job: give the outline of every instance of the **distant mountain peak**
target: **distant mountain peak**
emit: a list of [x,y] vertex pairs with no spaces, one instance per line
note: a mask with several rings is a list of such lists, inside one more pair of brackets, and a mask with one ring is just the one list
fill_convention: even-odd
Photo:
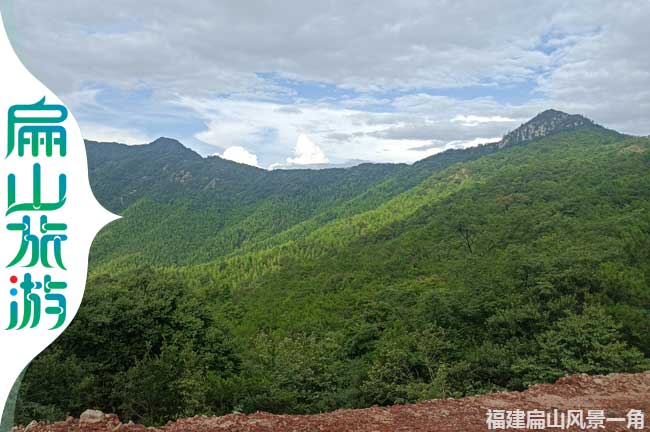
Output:
[[560,111],[552,109],[548,109],[540,113],[516,129],[506,134],[499,144],[500,148],[519,144],[542,138],[560,132],[586,128],[596,126],[593,121],[579,114],[570,114]]
[[177,148],[186,148],[182,143],[175,139],[166,137],[160,137],[150,143],[149,144],[149,145],[162,147]]

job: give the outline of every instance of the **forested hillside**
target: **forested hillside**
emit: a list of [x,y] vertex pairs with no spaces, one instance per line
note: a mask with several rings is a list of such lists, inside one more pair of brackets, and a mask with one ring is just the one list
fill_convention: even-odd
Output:
[[549,110],[505,137],[501,143],[441,153],[412,165],[363,165],[348,169],[265,171],[212,157],[204,159],[170,139],[139,147],[88,142],[91,181],[99,201],[125,217],[103,231],[93,246],[91,272],[82,310],[62,337],[29,367],[21,388],[18,419],[44,418],[58,420],[92,407],[152,425],[187,415],[261,411],[307,413],[523,388],[531,383],[550,382],[567,373],[604,373],[650,369],[650,139],[620,135],[580,117]]
[[495,150],[496,146],[486,146],[462,151],[454,150],[419,162],[412,166],[391,164],[363,164],[352,168],[320,170],[285,170],[267,171],[214,157],[204,159],[175,140],[161,138],[148,145],[135,147],[112,143],[87,142],[91,182],[98,199],[109,209],[124,216],[123,220],[107,228],[96,243],[92,257],[94,263],[106,263],[117,257],[133,255],[139,260],[157,264],[185,264],[209,261],[242,250],[257,249],[279,233],[283,239],[291,228],[299,230],[293,234],[298,235],[335,219],[372,209],[394,196],[414,186],[434,172],[461,161],[472,160]]

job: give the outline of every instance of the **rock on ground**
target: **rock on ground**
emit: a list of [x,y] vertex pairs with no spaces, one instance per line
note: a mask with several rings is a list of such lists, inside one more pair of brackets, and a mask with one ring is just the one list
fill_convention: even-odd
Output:
[[[233,414],[220,417],[197,417],[182,419],[159,428],[147,428],[141,425],[131,424],[123,425],[115,415],[105,415],[101,421],[94,423],[70,419],[65,422],[51,424],[31,423],[28,432],[75,432],[116,431],[133,432],[140,431],[163,432],[215,432],[219,431],[242,432],[338,432],[346,431],[365,432],[406,432],[487,431],[486,416],[488,410],[533,410],[552,411],[555,407],[559,410],[603,410],[607,418],[624,417],[632,409],[644,411],[646,419],[644,430],[650,431],[650,372],[638,374],[615,374],[604,376],[592,376],[580,375],[565,377],[552,384],[536,385],[523,392],[505,392],[459,399],[434,400],[416,404],[387,407],[375,407],[358,410],[340,410],[325,414],[301,416],[287,415],[276,415],[260,412],[251,415]],[[612,431],[628,430],[625,424],[608,422],[603,430]],[[15,428],[14,432],[25,432],[28,428]]]
[[105,421],[105,416],[102,411],[89,409],[83,412],[80,417],[80,422],[85,423],[99,423]]

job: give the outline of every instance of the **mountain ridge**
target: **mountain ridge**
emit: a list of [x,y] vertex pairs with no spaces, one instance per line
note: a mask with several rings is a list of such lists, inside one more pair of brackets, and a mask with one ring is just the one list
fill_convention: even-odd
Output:
[[[423,159],[413,164],[387,164],[365,163],[354,167],[317,170],[265,170],[215,157],[204,158],[174,139],[161,138],[148,145],[131,147],[123,145],[88,143],[89,165],[93,188],[98,198],[109,210],[129,216],[115,225],[126,231],[139,217],[159,221],[147,229],[162,229],[165,218],[178,217],[181,211],[190,221],[200,212],[208,223],[197,233],[178,226],[172,235],[177,243],[187,245],[188,252],[193,249],[204,250],[204,256],[196,261],[203,262],[230,253],[244,244],[270,244],[300,233],[305,234],[330,219],[369,211],[417,186],[432,175],[456,164],[461,164],[527,145],[529,140],[502,147],[495,143],[462,149],[451,149]],[[580,131],[591,131],[615,139],[621,135],[602,128],[593,128],[590,121],[577,122],[570,130],[555,130],[552,125],[567,125],[556,118],[571,119],[576,117],[557,111],[545,111],[522,126],[548,124],[544,129],[549,136]],[[131,236],[118,244],[100,244],[92,258],[102,261],[105,254],[114,255],[108,250],[139,250],[142,246],[142,239],[136,242],[136,236]],[[161,247],[157,247],[153,255],[161,258]],[[207,252],[205,241],[215,243]],[[268,229],[260,229],[261,216]],[[256,218],[256,222],[251,224],[245,215]],[[157,208],[156,213],[151,215],[151,208]]]
[[[495,147],[502,148],[522,144],[549,136],[556,133],[588,128],[597,128],[614,132],[597,124],[592,120],[580,114],[570,114],[550,108],[539,113],[512,131],[506,133],[500,141],[492,143],[482,144],[476,147]],[[167,137],[160,137],[149,143],[131,146],[114,142],[103,142],[92,140],[86,140],[86,146],[107,145],[116,145],[122,148],[135,148],[146,149],[152,152],[165,152],[189,155],[188,151],[203,159],[216,159],[240,165],[252,166],[223,158],[218,155],[202,156],[176,139]],[[364,161],[360,161],[354,165],[341,164],[343,166],[334,166],[324,165],[316,167],[311,166],[284,168],[269,170],[257,167],[252,167],[268,171],[304,170],[315,169],[321,170],[334,169],[348,169],[367,164],[388,165],[401,165],[401,164]],[[420,164],[443,153],[461,152],[473,147],[459,149],[449,149],[416,161],[410,165]]]

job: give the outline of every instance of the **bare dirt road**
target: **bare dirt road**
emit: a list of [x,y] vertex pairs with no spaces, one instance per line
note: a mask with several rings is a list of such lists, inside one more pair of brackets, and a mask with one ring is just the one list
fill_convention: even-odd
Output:
[[[521,411],[532,418],[537,418],[542,411],[551,415],[543,420],[554,422],[557,427],[551,428],[547,422],[544,430],[580,430],[595,431],[650,430],[650,372],[640,374],[616,374],[605,376],[569,376],[549,385],[536,385],[523,392],[505,392],[460,399],[433,400],[416,404],[387,407],[376,407],[358,410],[340,410],[325,414],[303,416],[257,413],[249,415],[233,414],[220,417],[197,417],[182,419],[159,428],[149,428],[135,424],[122,424],[117,416],[98,413],[82,414],[82,420],[69,418],[66,422],[50,424],[34,422],[26,427],[14,428],[15,432],[97,432],[133,432],[137,431],[182,432],[224,431],[239,432],[332,432],[355,431],[362,432],[425,431],[429,432],[458,431],[469,432],[490,430],[487,421],[488,410],[492,410],[495,422],[490,425],[500,428],[491,430],[531,430],[522,425],[530,419],[521,419]],[[568,410],[575,410],[571,413],[574,422],[583,422],[582,426],[559,427],[568,423]],[[503,424],[499,422],[502,417],[509,421],[507,429],[500,429]],[[629,416],[636,420],[628,426]],[[534,410],[539,410],[535,415],[528,414]],[[520,410],[519,414],[506,412]],[[560,422],[563,413],[565,418]]]

